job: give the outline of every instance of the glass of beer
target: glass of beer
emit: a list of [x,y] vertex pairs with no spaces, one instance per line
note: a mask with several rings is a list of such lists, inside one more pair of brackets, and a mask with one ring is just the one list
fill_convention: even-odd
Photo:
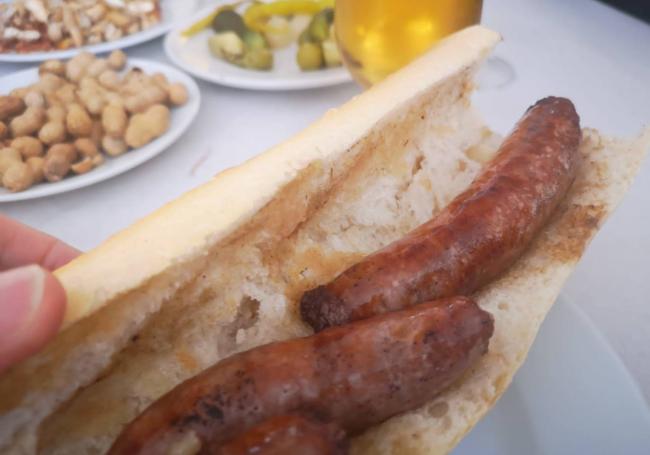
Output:
[[372,85],[406,64],[430,48],[434,43],[447,35],[471,25],[479,23],[482,9],[482,0],[335,0],[335,30],[343,60],[355,79],[364,86]]

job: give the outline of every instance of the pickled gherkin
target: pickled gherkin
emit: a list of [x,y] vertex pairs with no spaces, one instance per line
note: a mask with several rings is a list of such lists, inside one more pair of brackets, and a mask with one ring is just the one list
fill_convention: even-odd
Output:
[[333,39],[329,39],[322,42],[321,46],[322,48],[325,65],[328,67],[334,67],[342,65],[342,60],[336,43]]
[[334,12],[332,8],[327,8],[314,15],[314,16],[308,28],[310,37],[315,41],[322,42],[329,38],[330,31],[330,27],[334,19]]

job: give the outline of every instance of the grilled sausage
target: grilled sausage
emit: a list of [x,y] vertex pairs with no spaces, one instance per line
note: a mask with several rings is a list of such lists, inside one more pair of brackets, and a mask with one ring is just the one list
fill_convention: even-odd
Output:
[[308,337],[269,344],[229,357],[178,386],[152,405],[129,425],[118,438],[111,450],[111,454],[156,454],[193,443],[200,445],[199,453],[211,453],[224,443],[264,420],[274,416],[292,413],[308,413],[328,422],[334,422],[349,434],[354,434],[401,412],[412,409],[428,401],[455,380],[486,351],[493,329],[493,318],[468,298],[457,297],[419,305],[402,311],[329,329]]
[[343,431],[334,424],[325,424],[304,416],[294,415],[284,415],[268,419],[220,447],[213,455],[284,455],[289,454],[312,455],[346,455],[348,451],[348,444]]
[[316,330],[400,309],[422,302],[455,295],[468,295],[495,278],[516,261],[562,200],[575,178],[579,160],[578,148],[581,137],[579,118],[571,102],[563,98],[548,97],[539,101],[529,109],[500,147],[498,154],[466,191],[458,196],[439,214],[404,237],[349,268],[328,284],[312,289],[302,296],[300,309],[302,318]]

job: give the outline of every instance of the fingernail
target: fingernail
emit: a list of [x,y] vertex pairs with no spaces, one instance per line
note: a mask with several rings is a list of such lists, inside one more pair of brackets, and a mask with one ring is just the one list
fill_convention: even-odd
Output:
[[0,273],[0,337],[19,333],[23,328],[27,326],[43,300],[44,283],[45,275],[41,268],[35,265],[30,265]]

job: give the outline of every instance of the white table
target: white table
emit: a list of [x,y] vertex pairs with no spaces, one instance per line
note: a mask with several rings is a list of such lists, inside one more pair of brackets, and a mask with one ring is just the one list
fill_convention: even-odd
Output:
[[[650,118],[650,26],[591,0],[492,0],[485,2],[484,23],[502,33],[505,39],[495,53],[515,66],[516,80],[505,88],[481,91],[476,96],[476,102],[494,128],[505,133],[530,103],[549,94],[570,96],[576,103],[584,124],[614,135],[634,135]],[[200,83],[203,98],[198,120],[174,146],[148,163],[116,178],[82,190],[38,200],[0,205],[2,212],[60,238],[81,249],[87,249],[187,190],[207,180],[220,170],[237,164],[295,133],[323,114],[329,108],[341,104],[360,90],[353,85],[302,92],[268,93],[243,91]],[[595,240],[563,292],[583,308],[614,347],[650,399],[650,270],[648,263],[650,247],[650,163],[646,162],[635,184],[623,203]],[[161,39],[127,50],[131,56],[167,61],[162,51]],[[0,64],[0,74],[6,74],[22,67]]]

